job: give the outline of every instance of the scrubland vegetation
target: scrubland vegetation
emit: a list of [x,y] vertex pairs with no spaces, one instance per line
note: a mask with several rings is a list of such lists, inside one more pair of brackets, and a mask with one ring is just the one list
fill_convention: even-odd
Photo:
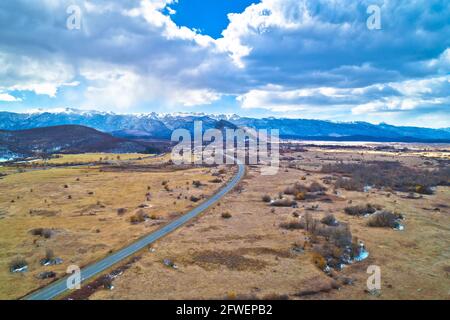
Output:
[[[289,151],[283,155],[280,172],[274,176],[260,176],[260,166],[248,166],[246,178],[222,200],[195,220],[159,241],[125,269],[121,276],[96,279],[88,296],[93,299],[239,299],[243,298],[262,299],[338,299],[431,298],[446,296],[445,273],[450,267],[443,254],[450,244],[446,227],[450,222],[448,212],[448,167],[436,165],[437,160],[427,161],[419,155],[399,157],[383,149],[378,153],[370,153],[365,149],[331,150],[309,147],[301,152]],[[214,187],[220,188],[219,180],[225,182],[231,175],[221,168],[192,168],[178,171],[168,162],[160,166],[141,164],[150,160],[137,160],[133,169],[123,163],[110,164],[121,160],[114,157],[109,164],[91,168],[97,172],[94,178],[87,169],[78,168],[71,174],[52,175],[51,188],[42,178],[19,189],[16,179],[12,192],[5,197],[8,208],[0,206],[0,216],[11,225],[9,218],[23,213],[21,236],[15,243],[28,250],[10,249],[6,262],[2,260],[8,278],[0,273],[1,280],[13,279],[15,285],[28,284],[21,289],[23,293],[55,276],[44,272],[56,272],[59,277],[66,265],[49,267],[50,271],[39,269],[36,263],[52,250],[67,261],[87,257],[92,261],[122,246],[125,240],[135,239],[167,222],[185,209],[193,207],[210,196]],[[383,287],[378,296],[366,291],[367,270],[368,265],[380,265],[383,269]],[[11,274],[12,260],[23,258],[29,269],[25,274]],[[87,250],[78,252],[63,250],[67,242]],[[7,182],[17,174],[9,172],[0,182]],[[165,265],[166,261],[176,261],[176,269]],[[151,179],[148,170],[154,170],[155,180]],[[82,226],[81,230],[74,229],[72,222]],[[127,198],[121,199],[114,189]]]
[[[443,205],[449,197],[446,186],[434,188],[436,180],[413,179],[397,184],[389,180],[382,182],[370,177],[376,174],[376,168],[366,167],[377,162],[390,162],[385,166],[391,168],[393,156],[385,155],[386,150],[379,151],[383,156],[350,149],[342,152],[314,151],[290,152],[282,156],[282,167],[276,176],[266,177],[260,176],[258,167],[250,167],[248,175],[241,184],[240,191],[228,194],[225,199],[194,223],[162,240],[156,252],[143,258],[144,263],[139,265],[139,271],[132,271],[117,281],[115,292],[99,292],[94,299],[132,297],[163,298],[238,299],[243,298],[262,299],[271,295],[288,299],[304,299],[353,298],[360,299],[441,297],[447,293],[443,284],[445,261],[439,253],[449,244],[444,235],[448,209]],[[366,290],[367,269],[368,265],[380,265],[383,269],[383,289],[376,295]],[[440,169],[428,167],[419,156],[405,156],[400,165],[413,170],[426,171]],[[434,189],[432,195],[422,194],[422,198],[408,198],[403,191],[419,182]],[[336,165],[341,157],[346,165],[361,165],[360,171],[372,171],[356,175],[353,182],[353,170],[322,171],[323,167]],[[173,272],[165,268],[158,268],[162,259],[169,257],[176,261],[180,272]],[[358,186],[349,190],[335,185],[342,179]],[[406,224],[402,232],[392,231],[397,228],[400,222]],[[432,270],[436,276],[429,277],[426,270]],[[124,288],[138,288],[136,293]],[[232,219],[225,218],[231,211]],[[145,290],[151,283],[152,291]],[[169,284],[174,290],[165,290]],[[191,289],[190,283],[199,284]],[[388,173],[380,173],[381,179]],[[417,287],[424,288],[419,294]]]
[[[221,187],[221,183],[211,182],[215,177],[225,183],[234,172],[210,168],[192,167],[172,168],[166,156],[159,158],[136,155],[122,155],[90,154],[88,155],[66,155],[49,160],[17,164],[17,170],[11,165],[0,170],[7,173],[0,181],[0,231],[3,235],[0,256],[0,298],[7,299],[18,298],[56,278],[63,276],[68,265],[74,264],[83,266],[93,262],[123,247],[187,211],[195,205],[190,199],[200,201],[214,193]],[[192,187],[193,181],[199,181],[199,188]],[[12,273],[12,268],[21,270],[16,273]],[[224,173],[212,176],[219,171]]]
[[341,175],[335,183],[335,187],[345,189],[351,191],[364,191],[365,186],[370,186],[404,192],[415,192],[421,194],[433,194],[435,186],[450,186],[450,166],[429,170],[418,169],[405,166],[398,162],[394,161],[385,161],[383,162],[375,161],[363,163],[346,163],[328,164],[323,166],[321,172],[324,173],[336,173]]

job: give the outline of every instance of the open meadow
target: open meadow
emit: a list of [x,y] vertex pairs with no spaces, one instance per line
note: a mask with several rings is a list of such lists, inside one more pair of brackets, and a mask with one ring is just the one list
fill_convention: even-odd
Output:
[[[215,168],[173,167],[167,160],[167,156],[157,158],[146,155],[120,155],[91,154],[87,155],[67,155],[41,163],[22,164],[15,167],[0,167],[1,171],[5,174],[0,180],[0,233],[2,234],[0,248],[0,299],[11,299],[18,298],[64,275],[69,265],[85,266],[121,248],[156,229],[184,213],[217,191],[233,173]],[[29,269],[25,272],[12,273],[10,268],[19,267],[24,261]],[[53,261],[63,259],[54,265],[42,266],[42,259]],[[79,163],[90,163],[85,165]]]
[[[425,186],[414,186],[414,191],[399,191],[407,181],[394,181],[391,186],[359,186],[357,174],[342,173],[342,165],[361,165],[370,175],[361,176],[366,179],[381,178],[381,184],[391,182],[386,175],[394,176],[393,171],[411,174],[418,170],[414,179],[421,179],[418,173],[440,170],[448,174],[449,152],[435,151],[423,154],[419,151],[397,151],[310,147],[301,151],[285,150],[282,155],[282,167],[276,176],[261,176],[259,166],[248,166],[246,176],[239,187],[195,221],[161,240],[150,250],[140,253],[131,267],[113,281],[115,290],[100,290],[83,298],[100,299],[352,299],[450,299],[450,190],[448,186],[433,187],[433,193],[426,192]],[[369,258],[340,266],[333,264],[342,253],[346,240],[350,246],[363,242]],[[367,270],[370,265],[379,266],[381,271],[381,290],[368,290],[366,283],[369,276]],[[396,225],[376,225],[381,211],[397,217],[402,230],[395,230]],[[278,200],[294,198],[297,204],[293,207]],[[342,183],[341,178],[352,181],[355,185]],[[315,224],[315,229],[305,226],[305,218],[310,225]],[[163,261],[172,261],[176,268],[167,265]],[[295,188],[303,190],[291,196]],[[408,179],[399,174],[398,179]]]

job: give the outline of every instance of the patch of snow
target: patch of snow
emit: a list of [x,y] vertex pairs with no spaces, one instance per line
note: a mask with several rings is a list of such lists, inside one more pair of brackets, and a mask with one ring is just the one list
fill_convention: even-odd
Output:
[[360,262],[368,258],[369,256],[369,252],[367,250],[363,249],[362,249],[359,254],[358,256],[354,257],[354,260],[358,262]]
[[28,266],[24,266],[19,268],[13,269],[10,271],[13,273],[23,273],[28,271]]

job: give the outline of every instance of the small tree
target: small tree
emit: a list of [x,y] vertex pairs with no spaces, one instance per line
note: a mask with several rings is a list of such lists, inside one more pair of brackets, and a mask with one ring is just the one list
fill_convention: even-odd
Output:
[[53,260],[55,256],[53,250],[49,249],[46,249],[45,259],[48,261],[49,261]]
[[224,219],[228,219],[232,218],[232,216],[229,212],[225,212],[221,214],[221,217]]

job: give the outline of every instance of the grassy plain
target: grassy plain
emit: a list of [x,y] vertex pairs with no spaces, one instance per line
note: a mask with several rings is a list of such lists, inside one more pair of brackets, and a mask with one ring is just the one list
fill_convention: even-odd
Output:
[[[326,163],[358,163],[362,161],[399,161],[406,166],[425,169],[434,169],[443,161],[448,160],[448,152],[434,151],[391,152],[355,149],[309,147],[307,152],[284,152],[282,166],[276,176],[261,176],[259,166],[249,166],[247,175],[242,184],[242,189],[229,194],[218,204],[189,225],[158,241],[155,252],[145,252],[141,254],[141,259],[121,276],[114,280],[115,290],[99,290],[90,299],[233,299],[237,298],[276,299],[450,299],[450,187],[438,187],[434,195],[424,195],[416,199],[408,198],[408,193],[377,189],[366,192],[347,191],[339,188],[335,194],[332,185],[324,184],[329,174],[320,173],[320,168]],[[331,277],[314,265],[311,250],[299,252],[292,250],[306,241],[309,236],[304,230],[287,230],[280,227],[282,223],[297,221],[294,212],[303,216],[309,212],[318,220],[331,212],[341,222],[348,223],[353,235],[364,242],[370,254],[367,260],[349,265]],[[330,201],[299,201],[299,208],[274,208],[260,200],[266,193],[273,198],[298,181],[307,185],[317,182],[326,186]],[[347,206],[364,205],[368,203],[379,204],[386,210],[401,212],[404,216],[405,231],[367,227],[368,218],[347,215],[344,211]],[[368,278],[367,269],[371,265],[381,266],[382,288],[380,292],[368,292],[366,282]],[[179,269],[169,268],[163,264],[163,259],[171,259]],[[231,218],[223,219],[223,213],[229,213]]]
[[[27,167],[0,167],[7,175],[0,179],[0,293],[0,299],[13,299],[18,298],[50,282],[52,280],[41,280],[36,276],[45,271],[54,271],[61,278],[69,265],[85,266],[145,235],[197,205],[189,197],[205,198],[216,192],[233,173],[229,172],[221,175],[222,183],[210,182],[218,177],[213,177],[212,173],[218,170],[213,168],[185,168],[177,171],[167,166],[168,157],[150,158],[146,155],[120,155],[120,160],[114,155],[87,154],[89,155],[68,155],[49,161],[45,167],[38,164]],[[29,266],[28,272],[12,274],[9,270],[9,263],[16,258],[24,258]],[[47,249],[51,249],[55,255],[65,261],[61,265],[44,267],[38,262],[45,257]],[[91,166],[72,166],[64,164],[98,161],[99,157],[114,159],[111,164]],[[33,235],[31,231],[38,228],[50,230],[51,238]],[[148,217],[144,223],[132,224],[129,219],[137,214],[142,214]],[[201,186],[197,188],[193,185],[193,181],[201,181]],[[57,163],[57,168],[50,165]]]

